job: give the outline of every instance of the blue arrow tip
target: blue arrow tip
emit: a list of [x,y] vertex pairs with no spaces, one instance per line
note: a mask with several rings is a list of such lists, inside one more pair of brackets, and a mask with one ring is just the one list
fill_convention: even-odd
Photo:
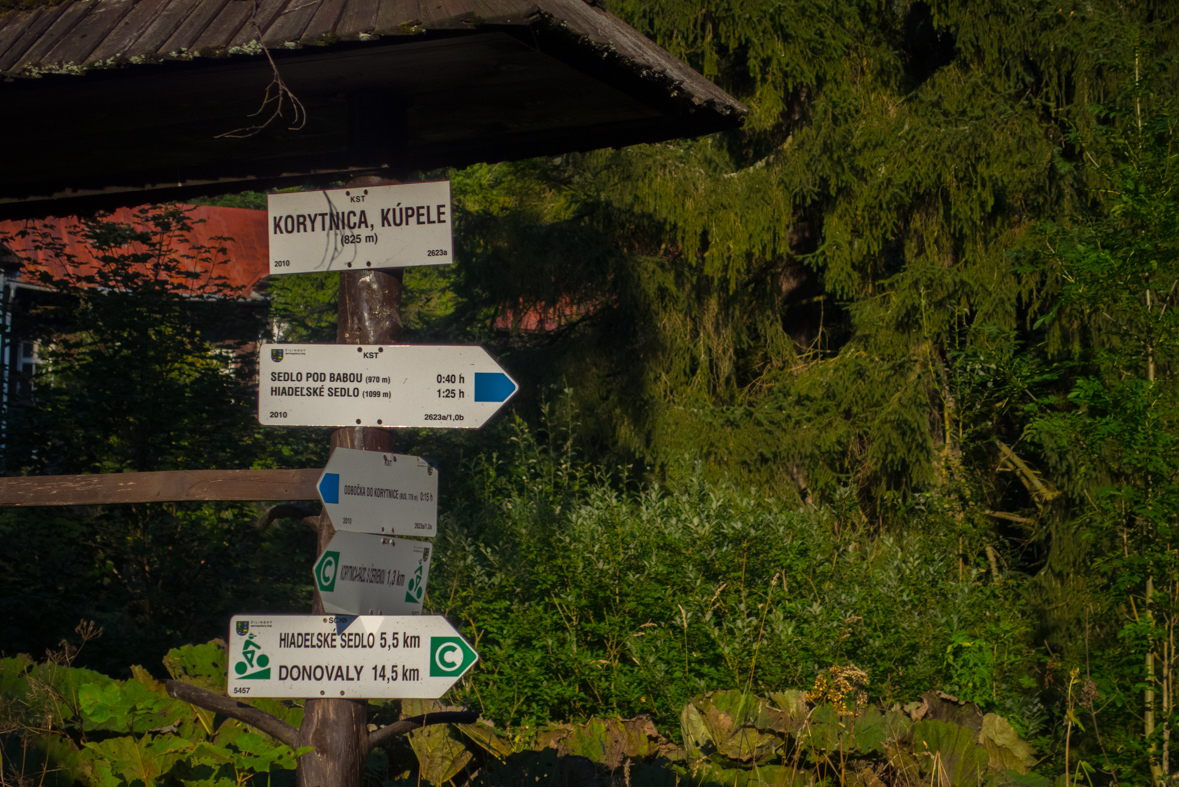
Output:
[[474,376],[474,401],[479,402],[503,402],[516,392],[517,386],[507,375],[499,372],[489,373],[480,373],[476,372]]
[[325,473],[321,479],[319,486],[319,493],[324,504],[339,504],[339,474]]

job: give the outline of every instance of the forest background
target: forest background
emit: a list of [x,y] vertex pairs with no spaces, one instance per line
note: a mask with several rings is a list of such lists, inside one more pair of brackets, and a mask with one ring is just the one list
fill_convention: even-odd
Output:
[[[427,604],[461,625],[484,661],[452,695],[504,726],[648,713],[662,732],[679,741],[679,708],[705,691],[809,689],[828,667],[858,666],[870,701],[893,707],[935,688],[1004,716],[1036,748],[1040,773],[1124,784],[1163,780],[1173,770],[1175,620],[1179,610],[1176,289],[1179,279],[1179,154],[1176,150],[1177,10],[1171,2],[962,2],[613,0],[610,9],[750,105],[743,130],[694,140],[420,174],[453,179],[458,248],[454,266],[406,271],[408,342],[477,342],[490,348],[523,387],[512,410],[480,433],[401,432],[398,450],[432,456],[441,467],[443,514]],[[333,341],[336,281],[324,276],[275,277],[263,307],[192,301],[163,275],[177,264],[157,241],[184,228],[183,215],[160,208],[136,253],[126,251],[129,230],[94,221],[86,226],[109,265],[102,297],[56,281],[62,299],[28,317],[48,339],[32,406],[17,408],[4,459],[7,473],[115,472],[218,467],[318,467],[327,459],[323,429],[261,430],[254,419],[254,368],[234,361],[234,340]],[[46,652],[121,679],[179,646],[221,637],[230,613],[306,610],[314,538],[293,521],[257,530],[251,505],[172,505],[4,512],[0,519],[0,645],[7,655]],[[104,629],[79,652],[62,646],[81,619]],[[217,204],[262,207],[262,194],[216,199]],[[134,274],[134,261],[156,264],[157,279]]]

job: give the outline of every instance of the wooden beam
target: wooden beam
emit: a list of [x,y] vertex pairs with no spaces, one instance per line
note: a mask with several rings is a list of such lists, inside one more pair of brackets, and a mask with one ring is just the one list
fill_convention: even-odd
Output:
[[322,469],[297,469],[293,470],[200,470],[61,476],[13,477],[0,478],[0,507],[91,505],[154,502],[211,501],[281,501],[318,499],[317,485]]

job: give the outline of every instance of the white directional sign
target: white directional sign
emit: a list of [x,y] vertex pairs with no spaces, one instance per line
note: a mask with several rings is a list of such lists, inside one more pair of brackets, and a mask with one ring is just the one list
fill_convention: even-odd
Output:
[[421,613],[424,593],[428,579],[432,542],[360,533],[339,532],[334,535],[327,548],[318,558],[313,569],[315,582],[327,611],[342,614],[391,614],[414,615]]
[[263,344],[260,357],[259,420],[264,425],[310,426],[362,426],[464,428],[480,428],[519,388],[482,347],[474,346],[404,345]]
[[268,195],[270,274],[318,272],[446,264],[453,258],[450,182],[442,181],[399,185],[276,194]]
[[230,620],[228,692],[229,697],[313,698],[342,697],[359,699],[378,698],[440,698],[479,659],[476,653],[443,616],[400,617],[324,615],[237,615]]
[[432,537],[436,536],[438,471],[425,460],[415,456],[341,448],[336,448],[332,454],[318,484],[319,495],[335,529],[341,531]]

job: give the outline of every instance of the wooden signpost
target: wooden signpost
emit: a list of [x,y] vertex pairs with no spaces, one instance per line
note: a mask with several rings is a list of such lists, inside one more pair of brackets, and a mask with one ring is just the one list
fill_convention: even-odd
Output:
[[[376,681],[369,682],[370,690],[338,688],[331,695],[316,682],[313,664],[312,680],[301,688],[291,683],[281,696],[301,696],[307,698],[301,727],[295,730],[279,720],[236,700],[219,696],[171,681],[167,684],[170,695],[202,707],[220,712],[253,725],[296,747],[309,746],[312,750],[299,758],[297,769],[297,783],[303,787],[358,787],[362,784],[365,762],[369,750],[381,740],[433,723],[473,723],[479,714],[471,712],[443,713],[407,720],[369,734],[367,727],[367,697],[426,697],[445,690],[474,663],[477,656],[460,637],[440,637],[434,634],[436,641],[424,653],[437,661],[435,680],[427,679],[407,695],[399,686],[413,684],[411,680],[394,687],[388,676],[391,662],[385,663],[386,675],[378,690]],[[306,264],[298,263],[300,253],[298,245],[285,245],[282,259],[290,259],[292,264],[279,266],[287,270],[340,270],[337,345],[354,345],[362,357],[366,346],[371,349],[396,345],[402,331],[400,298],[403,278],[403,268],[380,268],[372,266],[372,258],[389,265],[387,256],[369,255],[363,268],[356,264],[357,257],[341,254],[339,250],[356,244],[351,241],[344,243],[339,236],[352,231],[347,226],[348,221],[359,221],[359,217],[339,219],[339,198],[351,200],[354,196],[389,195],[380,188],[395,184],[373,177],[357,178],[349,183],[342,194],[324,192],[305,197],[293,195],[294,200],[282,199],[271,202],[271,221],[280,213],[284,235],[287,225],[283,209],[308,205],[305,215],[318,206],[328,205],[321,212],[329,215],[328,230],[317,236],[315,258]],[[368,620],[359,626],[383,630],[386,621],[400,620],[395,618],[356,618],[363,610],[342,610],[334,602],[330,611],[325,604],[323,592],[334,592],[341,561],[331,544],[338,533],[329,513],[340,507],[325,500],[324,512],[317,517],[304,518],[317,532],[317,556],[314,599],[312,614],[321,625],[330,627]],[[384,427],[380,418],[355,418],[355,412],[346,421],[331,416],[322,422],[331,425],[356,421],[359,425],[339,428],[331,435],[332,452],[343,449],[378,452],[385,458],[393,456],[392,430]],[[480,424],[493,414],[516,390],[516,385],[496,367],[486,369],[482,364],[478,370],[481,374],[497,375],[497,379],[484,383],[495,389],[493,394],[476,395],[473,388],[469,399],[484,408],[478,411]],[[253,664],[248,664],[243,651],[241,662],[245,668],[241,674],[231,676],[230,685],[239,691],[251,688],[250,679],[241,676],[254,674],[259,681],[279,680],[276,673],[268,671],[284,665],[265,654],[267,664],[261,664],[262,656],[257,654]],[[234,618],[229,639],[252,651],[245,643],[249,635],[241,632],[252,627],[256,636],[266,618],[261,616],[240,616]],[[260,385],[260,421],[277,425],[303,423],[307,419],[285,418],[271,419],[262,403],[270,393],[265,364]],[[328,660],[319,664],[325,673],[328,667],[347,685],[349,673],[357,685],[356,674],[345,671],[360,665],[380,669],[382,665],[363,662],[347,663]],[[273,364],[282,363],[275,358],[286,358],[283,345],[269,345],[265,357]],[[398,668],[415,669],[419,677],[431,668],[425,660],[420,666],[415,660],[414,665],[398,663]],[[445,244],[436,236],[432,236],[428,244],[448,250],[445,261],[451,261],[449,242]],[[325,488],[318,474],[312,487],[316,494],[323,495]],[[424,587],[426,553],[424,549],[420,561],[423,565],[420,588]],[[362,598],[358,595],[345,603],[356,604],[376,596],[371,594]],[[436,218],[443,204],[433,204],[431,215]],[[408,264],[426,264],[415,255]],[[294,663],[286,664],[289,678],[291,668],[303,665]],[[482,350],[471,348],[488,361],[491,361]],[[306,386],[307,381],[281,381]],[[299,234],[298,220],[294,218],[295,235]],[[329,222],[332,215],[336,216],[336,228]],[[305,217],[304,222],[310,232],[311,220]],[[305,349],[309,346],[293,345],[291,349]],[[334,614],[342,611],[351,612],[353,616]],[[432,192],[438,191],[438,184],[430,184]],[[447,214],[450,206],[448,200],[444,206]],[[374,239],[370,242],[373,248],[379,241]],[[381,201],[374,196],[374,206]],[[428,230],[436,233],[438,226]],[[290,370],[292,363],[282,368]],[[476,363],[485,364],[480,357]],[[309,688],[314,682],[315,690]]]
[[[329,206],[320,212],[328,214],[328,229],[319,236],[317,241],[326,251],[315,251],[312,270],[322,262],[325,268],[340,270],[339,313],[336,345],[355,345],[363,361],[366,347],[378,358],[382,347],[396,345],[402,330],[400,299],[404,269],[375,267],[374,259],[386,265],[399,253],[394,249],[390,257],[375,253],[382,239],[361,237],[358,244],[353,236],[344,244],[342,237],[353,231],[345,225],[350,221],[360,222],[359,209],[349,205],[366,203],[371,195],[374,207],[389,199],[392,191],[381,188],[395,184],[376,178],[358,178],[347,184],[343,194],[325,192],[313,197],[299,197],[293,201],[315,207],[322,203]],[[302,724],[298,732],[295,746],[312,746],[312,751],[300,757],[297,769],[297,782],[304,787],[325,787],[329,786],[358,787],[362,783],[365,761],[369,750],[381,734],[370,736],[367,730],[367,696],[426,697],[445,690],[454,681],[442,679],[419,684],[412,693],[406,694],[400,687],[414,682],[399,682],[395,688],[388,676],[391,662],[385,664],[385,681],[378,690],[376,681],[367,684],[370,690],[338,688],[339,696],[329,696],[326,688],[318,689],[319,693],[290,685],[283,696],[307,696]],[[325,604],[323,592],[334,592],[341,558],[331,554],[336,531],[330,516],[330,506],[325,505],[324,512],[311,523],[318,533],[316,586],[312,614],[329,627],[343,621],[367,620],[327,614],[332,611],[358,614],[366,610],[355,609],[343,610],[334,603],[330,611]],[[349,412],[349,418],[342,420],[333,415],[322,422],[330,425],[354,422],[359,425],[337,429],[330,440],[333,451],[343,449],[379,452],[385,457],[393,453],[392,432],[385,427],[379,414],[372,417]],[[439,674],[448,679],[462,674],[474,662],[475,654],[460,637],[448,644],[441,641],[427,648],[427,656],[437,650]],[[263,423],[292,424],[316,419],[314,407],[306,418],[270,418],[269,400],[263,407],[263,400],[272,395],[267,377],[269,369],[264,364],[260,394],[260,419]],[[480,372],[502,376],[509,384],[497,386],[498,400],[485,399],[479,403],[488,411],[479,419],[480,423],[496,411],[501,403],[515,393],[516,387],[500,370],[480,367]],[[446,261],[451,260],[449,224],[445,225],[445,238],[438,235],[443,225],[438,221],[431,228],[427,221],[426,230],[418,230],[416,223],[414,232],[432,232],[425,246],[447,250]],[[439,714],[421,720],[421,724],[443,722],[474,721],[478,714]],[[417,250],[412,253],[405,251],[407,264],[428,264],[415,243],[406,241],[404,248]],[[280,363],[287,357],[283,346],[269,346],[266,355],[272,365]],[[291,200],[278,199],[271,202],[271,221],[287,206],[294,208]],[[327,661],[320,667],[338,669],[346,685],[348,674],[345,670],[356,665]],[[429,214],[436,219],[442,213],[450,213],[449,200],[437,203],[437,197]],[[292,260],[291,268],[295,268],[300,252],[298,246],[285,246],[283,258]],[[358,256],[341,254],[340,249],[365,245],[371,253]],[[423,550],[420,561],[422,572],[417,590],[424,589],[427,550]],[[312,352],[333,353],[338,351],[291,345],[292,350],[301,349],[307,358]],[[398,668],[414,669],[419,677],[430,667],[426,662],[418,666],[398,663]],[[384,622],[393,618],[367,618],[373,622],[368,626],[382,629]],[[356,218],[340,218],[340,210],[357,210]],[[413,369],[400,368],[401,379],[408,379]],[[358,596],[343,603],[356,604],[368,601]],[[235,618],[231,638],[238,633],[239,620]],[[389,423],[411,423],[406,419],[390,418]],[[365,266],[362,270],[356,261],[365,256]],[[288,223],[283,213],[282,228],[284,234]],[[251,673],[260,675],[267,669],[263,667]],[[334,214],[337,225],[334,230],[330,220]],[[360,373],[355,370],[343,370],[337,373]],[[294,407],[288,407],[278,411],[294,412]],[[311,228],[311,219],[305,218],[306,227]],[[381,669],[381,665],[375,663],[367,666]],[[394,191],[405,193],[407,189],[400,187]],[[432,191],[438,191],[437,184],[431,184]],[[328,562],[334,563],[329,576]],[[298,219],[293,225],[298,235]],[[382,237],[387,241],[393,235],[387,234]],[[403,230],[406,215],[402,210]],[[292,362],[300,356],[291,354]],[[289,673],[294,663],[286,665]],[[391,371],[382,376],[393,377]],[[319,371],[309,368],[302,372]],[[288,372],[293,364],[286,364]],[[472,403],[479,398],[472,395]],[[317,490],[323,494],[322,484]],[[349,537],[364,537],[344,534]]]
[[[367,702],[363,700],[325,698],[307,700],[297,743],[301,746],[314,746],[313,751],[299,758],[297,780],[300,787],[359,787],[362,782],[364,764],[372,742],[367,731]],[[394,344],[400,339],[403,327],[401,316],[402,269],[369,269],[340,272],[337,338],[337,344],[368,345]],[[393,453],[393,432],[382,428],[363,425],[338,429],[331,436],[331,447]],[[325,511],[314,524],[318,533],[317,555],[326,551],[336,530]],[[387,181],[372,177],[355,179],[348,184],[351,189],[391,184]],[[315,590],[312,614],[322,615],[326,612],[320,594]]]
[[[362,616],[362,605],[420,614],[431,543],[394,537],[393,533],[433,537],[436,531],[437,474],[421,459],[394,453],[392,433],[379,417],[365,420],[350,412],[348,420],[326,417],[325,424],[355,423],[331,434],[331,449],[343,451],[336,468],[296,470],[206,470],[70,476],[0,478],[0,506],[94,505],[178,501],[324,500],[320,515],[292,502],[273,506],[257,523],[260,527],[279,517],[299,518],[318,532],[311,617],[248,615],[233,618],[229,640],[240,648],[229,679],[230,697],[176,681],[165,683],[170,696],[247,723],[290,746],[311,748],[297,760],[296,778],[301,787],[361,787],[367,753],[381,742],[429,724],[476,722],[477,712],[445,712],[407,719],[369,733],[367,726],[367,697],[439,697],[478,660],[475,652],[443,618]],[[450,263],[449,184],[417,184],[388,191],[391,182],[369,177],[353,180],[345,190],[288,196],[278,207],[303,210],[304,221],[281,219],[281,258],[292,260],[275,273],[340,270],[338,345],[365,345],[380,355],[382,347],[414,359],[397,365],[399,387],[424,368],[432,377],[414,389],[455,389],[454,402],[433,390],[438,402],[412,405],[418,410],[444,413],[444,419],[389,417],[390,424],[478,428],[516,392],[517,386],[481,348],[448,348],[441,352],[396,344],[401,334],[402,268],[377,268],[405,253],[409,265]],[[384,209],[400,209],[395,199],[410,193],[429,203],[420,229],[416,203],[411,230],[353,242],[347,205],[336,202],[371,195],[378,223]],[[240,700],[252,696],[306,697],[303,719],[298,729]],[[286,235],[288,223],[297,237],[313,209],[329,218],[313,255]],[[308,662],[290,642],[302,643],[307,632],[326,634],[329,658]],[[382,657],[352,658],[348,648],[365,644],[385,641]],[[348,500],[347,492],[364,482],[364,502]],[[384,543],[359,560],[365,538]],[[338,537],[330,513],[350,520]],[[277,425],[307,422],[306,418],[259,419]],[[356,246],[367,244],[364,267],[357,266]],[[381,452],[360,463],[353,452]],[[437,379],[453,372],[456,380],[443,384]],[[409,214],[401,208],[399,219],[403,230]],[[275,626],[292,629],[284,641]],[[404,647],[392,656],[393,637]],[[430,356],[449,366],[443,371]],[[329,696],[327,683],[338,682]],[[324,594],[333,595],[329,610]]]

